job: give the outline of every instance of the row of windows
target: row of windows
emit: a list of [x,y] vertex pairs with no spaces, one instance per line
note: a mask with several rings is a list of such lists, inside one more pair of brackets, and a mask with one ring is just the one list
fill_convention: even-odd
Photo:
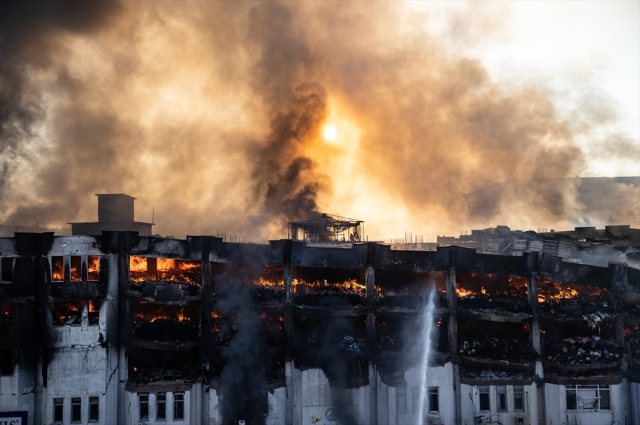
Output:
[[[167,414],[168,414],[167,407],[167,393],[157,393],[155,396],[155,420],[164,420],[168,419]],[[184,393],[173,393],[173,420],[184,419]],[[147,393],[139,393],[139,419],[150,419],[150,395]]]
[[[491,386],[478,386],[479,402],[479,410],[482,412],[491,412],[491,405],[490,401],[491,397]],[[507,400],[507,386],[496,386],[496,410],[499,412],[508,412],[509,408]],[[513,386],[512,397],[512,411],[525,411],[524,402],[524,390],[523,386]]]
[[[71,398],[71,423],[82,423],[82,400],[79,396],[78,398]],[[64,422],[64,398],[53,398],[53,422],[57,424]],[[99,397],[89,397],[87,407],[89,415],[89,422],[99,422]]]
[[[407,388],[401,387],[396,387],[396,409],[398,413],[408,413],[407,404]],[[439,412],[438,393],[438,387],[428,387],[428,392],[427,397],[429,409],[430,412]],[[412,405],[412,414],[418,414],[419,407],[418,405],[420,389],[419,387],[411,387]]]
[[[64,281],[64,256],[51,256],[51,271],[52,281]],[[83,280],[82,271],[83,256],[70,256],[70,277],[71,281],[79,281]],[[99,280],[99,256],[86,256],[87,280],[91,281],[95,281]]]

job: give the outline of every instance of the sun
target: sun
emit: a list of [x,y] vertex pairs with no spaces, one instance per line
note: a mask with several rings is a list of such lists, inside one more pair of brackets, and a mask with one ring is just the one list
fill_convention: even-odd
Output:
[[323,129],[323,133],[324,137],[327,141],[334,142],[336,141],[337,137],[337,130],[335,126],[333,125],[326,125]]

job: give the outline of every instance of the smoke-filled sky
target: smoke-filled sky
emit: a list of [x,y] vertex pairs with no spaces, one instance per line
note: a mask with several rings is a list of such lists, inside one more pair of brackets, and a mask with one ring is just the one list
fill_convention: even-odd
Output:
[[[286,237],[286,221],[323,211],[365,220],[365,232],[372,240],[404,236],[405,229],[429,239],[475,226],[507,225],[518,229],[577,225],[576,217],[542,205],[525,211],[501,210],[472,224],[467,218],[467,206],[461,195],[509,179],[553,177],[640,175],[640,4],[636,1],[532,2],[190,1],[3,1],[0,5],[0,223],[30,225],[43,220],[51,228],[73,221],[97,220],[97,193],[126,193],[136,197],[136,220],[148,222],[155,207],[155,233],[182,237],[186,234],[239,234],[252,241]],[[637,228],[639,207],[618,217]],[[640,199],[637,189],[622,188],[626,199]]]

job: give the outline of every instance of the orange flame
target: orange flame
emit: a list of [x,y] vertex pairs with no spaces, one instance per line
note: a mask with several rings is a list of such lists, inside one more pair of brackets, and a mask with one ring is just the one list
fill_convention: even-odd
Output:
[[547,301],[564,299],[575,298],[581,295],[586,295],[598,298],[605,298],[609,296],[609,290],[604,288],[588,287],[582,285],[564,284],[559,282],[538,278],[538,286],[539,288],[538,301],[542,303]]
[[326,279],[321,281],[310,282],[300,279],[293,279],[292,282],[294,294],[299,293],[311,292],[317,289],[324,290],[337,291],[345,293],[352,293],[362,295],[366,295],[366,285],[360,283],[355,279],[351,279],[343,282],[333,283],[327,281]]
[[88,280],[98,280],[99,276],[99,263],[100,257],[98,256],[88,256]]

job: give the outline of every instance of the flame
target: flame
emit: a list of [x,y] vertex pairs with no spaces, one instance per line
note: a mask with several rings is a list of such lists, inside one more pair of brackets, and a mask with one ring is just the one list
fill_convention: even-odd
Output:
[[149,262],[146,257],[130,256],[130,281],[136,282],[151,281],[169,281],[193,284],[199,285],[201,281],[201,270],[200,272],[201,263],[197,261],[190,261],[161,258],[157,258],[157,273],[149,272]]
[[82,306],[82,301],[68,301],[66,302],[54,302],[53,307],[53,318],[55,324],[63,324],[74,316],[78,316],[81,314]]
[[133,272],[146,272],[147,270],[147,258],[145,257],[134,256],[130,256],[130,271]]
[[321,281],[310,282],[300,279],[293,279],[292,282],[294,294],[299,293],[311,292],[318,289],[321,290],[326,290],[334,292],[352,293],[362,295],[366,295],[366,285],[360,283],[355,279],[351,279],[343,282],[333,283],[328,282],[326,279]]
[[64,268],[63,257],[59,256],[61,257],[52,257],[52,280],[55,281],[63,281],[64,279]]
[[462,297],[472,295],[478,295],[477,292],[471,291],[469,291],[463,288],[458,285],[456,289],[456,294],[457,292],[458,297]]
[[506,283],[503,276],[485,274],[469,273],[469,277],[476,278],[476,282],[465,282],[466,286],[476,286],[484,283],[479,292],[470,288],[463,288],[460,282],[457,283],[456,291],[459,297],[471,295],[509,296],[520,297],[526,296],[527,292],[527,277],[508,276]]
[[98,280],[99,276],[99,263],[100,257],[98,256],[88,256],[88,280]]
[[2,318],[4,323],[7,323],[12,321],[12,313],[13,307],[11,303],[4,303],[1,305],[2,309]]
[[538,299],[539,303],[555,300],[575,298],[581,295],[586,295],[598,298],[605,298],[609,296],[609,290],[604,288],[590,287],[586,287],[582,285],[564,284],[554,281],[538,278],[538,284],[539,290]]
[[624,330],[624,336],[626,337],[638,331],[639,329],[639,327],[635,326],[637,327],[625,327]]
[[167,305],[159,305],[143,302],[139,302],[137,306],[134,307],[134,323],[142,322],[154,322],[160,320],[168,320],[180,322],[191,322],[193,317],[198,316],[193,311],[189,315],[186,307]]

